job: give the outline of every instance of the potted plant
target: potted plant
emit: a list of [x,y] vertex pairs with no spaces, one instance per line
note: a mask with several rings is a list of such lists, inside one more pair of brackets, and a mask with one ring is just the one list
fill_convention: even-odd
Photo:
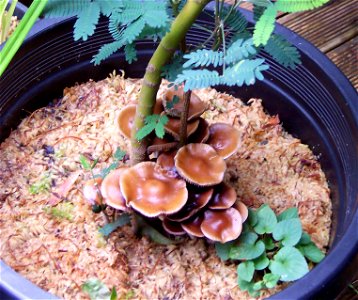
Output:
[[[159,132],[162,130],[159,128],[160,129],[156,129],[162,125],[160,123],[164,120],[157,117],[152,119],[153,122],[150,122],[151,118],[143,118],[147,113],[151,114],[151,112],[145,112],[144,110],[140,116],[142,119],[135,123],[139,123],[137,130],[133,135],[136,138],[133,140],[134,146],[132,149],[136,149],[136,145],[138,144],[138,132],[142,132],[143,134],[144,136],[145,131],[151,129],[156,130]],[[189,59],[189,65],[192,64],[204,65],[212,63],[216,61],[219,61],[219,57],[217,60],[213,55],[217,55],[223,57],[230,52],[228,47],[226,54],[224,49],[224,51],[218,50],[210,52],[208,50],[208,54],[212,56],[212,60],[201,62],[193,60],[195,59],[193,54],[192,54],[186,57]],[[222,34],[224,30],[222,27],[223,26],[220,21],[220,17],[221,19],[223,17],[219,15],[220,9],[216,8],[215,12],[216,12],[217,21],[216,25],[213,36],[214,38],[216,37],[218,43],[222,38],[221,42],[224,42],[225,38],[225,34],[224,37]],[[144,149],[146,150],[146,148],[140,147],[136,151],[132,152],[131,156],[132,160],[138,160],[139,161],[143,159],[143,156],[146,156],[147,152],[145,151],[146,152],[140,151]],[[154,81],[151,84],[142,90],[142,93],[148,93],[153,96],[151,97],[146,97],[146,101],[148,99],[155,99],[155,90],[154,86],[156,85]],[[260,69],[259,68],[251,71],[254,73],[252,75],[255,77],[242,78],[241,82],[246,80],[247,83],[250,83],[256,76],[256,79],[260,79],[261,77]],[[11,107],[13,108],[7,109],[6,108],[5,112],[3,120],[5,121],[3,125],[6,125],[6,122],[10,120],[10,115],[14,113],[17,113],[15,107]],[[180,34],[175,45],[165,45],[165,41],[164,43],[164,49],[172,48],[176,48],[177,44],[181,41],[182,41],[184,36]],[[86,159],[83,159],[82,164],[86,169],[92,170],[93,166],[93,164],[88,162]],[[160,62],[164,64],[165,60],[165,59],[161,62],[161,61],[165,55],[168,55],[168,60],[169,58],[169,54],[165,54],[161,53],[164,55],[159,55],[159,59],[155,53],[153,57],[155,64],[157,61],[156,57],[157,57],[159,62]],[[225,83],[225,81],[218,81],[219,76],[217,72],[209,70],[205,70],[203,71],[211,72],[211,75],[215,75],[214,77],[216,76],[215,80],[217,80],[214,82],[221,82]],[[190,87],[190,82],[192,82],[191,85],[195,85],[195,81],[194,81],[188,77],[184,77],[185,79],[185,84]],[[248,46],[253,45],[249,43],[245,45],[248,54],[253,54],[254,50],[253,50]],[[289,101],[291,100],[291,96],[286,94],[285,92],[277,92],[270,91],[272,92],[268,92],[272,94],[276,93],[285,95]],[[177,154],[176,159],[178,163],[176,163],[176,168],[180,168],[179,167],[179,161],[181,161],[180,156],[181,155]],[[262,9],[261,13],[266,14],[263,12],[267,11],[269,11],[265,13],[268,15],[272,15],[270,13],[270,9],[266,8],[267,9]],[[192,13],[196,11],[188,8],[189,7],[185,8],[184,6],[184,12],[188,12]],[[269,88],[266,87],[271,86],[267,83],[259,85],[262,88],[267,89]],[[297,88],[293,87],[293,89],[295,93],[300,92],[300,86],[297,86]],[[133,204],[133,206],[134,210],[141,211],[138,205]],[[147,74],[145,78],[147,78],[147,80],[153,80],[153,77],[150,77],[153,75]],[[169,38],[164,38],[163,41],[167,40],[172,41],[170,37],[172,37],[170,35],[171,31],[167,36],[168,37],[169,35]],[[253,90],[247,89],[248,90],[243,90],[248,94],[253,93]],[[198,7],[197,13],[199,13],[203,7],[205,3],[202,3],[202,7]],[[309,290],[305,295],[305,296],[309,296],[312,291],[313,290]],[[300,111],[300,109],[297,110],[294,105],[291,109],[294,111]],[[272,79],[279,78],[274,76],[276,74],[274,73],[269,75],[273,76],[272,77]],[[315,123],[311,124],[309,124],[308,127],[312,126],[313,128],[317,124]],[[17,105],[22,106],[21,99],[19,99],[19,101]],[[262,59],[261,61],[257,61],[258,64],[260,62],[256,68],[260,65],[262,65]],[[155,75],[154,79],[158,80],[159,79],[159,75]],[[182,13],[178,13],[178,19],[176,20],[180,20],[180,16],[184,16],[180,14]],[[78,25],[77,28],[78,29],[77,33],[80,32],[81,34],[81,29],[80,31],[78,27],[79,20],[76,24]],[[184,176],[185,171],[180,171],[181,176]],[[191,150],[184,146],[180,149],[189,150]],[[153,71],[153,67],[149,68],[148,67],[149,74],[151,70],[152,71]],[[191,75],[188,73],[184,73],[183,71],[182,75],[187,75],[187,76]],[[198,76],[201,70],[198,70],[198,71],[195,76]],[[351,196],[344,200],[347,201],[351,201],[353,200],[349,200]],[[159,64],[158,66],[154,67],[154,70],[159,68]],[[34,90],[33,93],[38,93],[38,90]],[[211,236],[211,239],[215,240],[215,239],[212,235],[208,235]],[[133,200],[131,200],[125,199],[129,202],[133,202]],[[247,268],[249,267],[244,265],[241,268],[241,269],[246,267]],[[185,94],[188,95],[186,98],[190,98],[190,94]],[[323,153],[324,146],[320,149]],[[199,5],[197,4],[191,3],[191,5],[195,5],[193,6]],[[27,99],[31,98],[31,96],[27,95]],[[243,280],[249,282],[252,280],[250,279],[246,280]],[[131,20],[131,22],[135,22],[133,21],[138,19],[137,18],[133,19],[135,20]],[[129,177],[132,176],[130,175],[132,174],[127,172]],[[183,27],[179,25],[180,29],[184,29],[186,28],[181,28]],[[131,27],[127,25],[126,29],[130,28]],[[296,120],[290,123],[295,124]],[[121,45],[122,41],[121,41],[117,44]],[[321,144],[327,145],[327,143],[325,142]],[[346,219],[346,222],[350,223],[350,221]],[[227,58],[226,62],[230,65]],[[10,76],[8,72],[8,74],[5,73],[5,75]],[[142,130],[139,128],[148,128]],[[123,184],[125,184],[124,179],[120,179],[123,180]],[[143,49],[144,54],[145,56],[145,49]],[[128,45],[130,45],[129,41],[127,41]],[[65,72],[63,76],[67,76]],[[304,75],[302,79],[303,80],[305,80]],[[287,86],[290,86],[289,82],[288,84],[287,82]],[[187,154],[186,152],[186,156],[189,156],[188,152]],[[152,60],[149,64],[153,63],[153,61]],[[55,79],[58,80],[62,80],[60,77],[59,79]],[[175,98],[174,97],[170,100],[174,100]],[[306,138],[308,141],[309,137],[307,139],[307,135],[306,134]],[[159,22],[156,20],[152,22]],[[127,48],[127,52],[129,52],[130,48],[129,50]],[[142,166],[144,164],[137,164]],[[214,43],[214,50],[215,48],[216,47]],[[355,225],[354,224],[352,225],[351,223],[351,227]],[[202,228],[203,232],[204,231],[206,230]],[[193,73],[196,70],[192,70]],[[283,87],[284,90],[287,87]],[[24,99],[23,101],[29,101]],[[131,169],[135,171],[135,168]],[[270,34],[269,34],[267,38],[268,39]],[[144,173],[143,169],[141,172]],[[107,200],[107,205],[108,203],[108,198]],[[175,211],[170,211],[171,213]],[[228,67],[227,71],[230,68]],[[240,78],[239,74],[235,74],[238,75]],[[133,158],[138,157],[137,159]],[[101,210],[101,207],[98,209]],[[266,22],[263,24],[267,24]],[[242,42],[241,40],[241,44],[242,46]],[[143,103],[145,102],[141,102],[139,103]],[[283,115],[285,114],[283,111]],[[189,180],[193,180],[192,178]],[[211,183],[208,185],[212,185]],[[127,198],[130,196],[126,196]],[[137,222],[141,222],[139,221],[137,220]],[[351,253],[349,253],[348,258],[350,254]],[[267,282],[263,284],[267,284]],[[260,20],[259,23],[257,24],[260,24]],[[286,99],[284,102],[287,101]],[[153,218],[153,215],[149,215],[152,216]],[[217,35],[215,33],[216,31]],[[190,38],[189,41],[191,41]],[[141,45],[138,46],[141,47]],[[106,68],[106,66],[103,67]],[[184,76],[180,77],[183,78],[183,77]],[[304,134],[301,135],[304,136]],[[145,183],[142,184],[145,185]],[[274,267],[271,268],[274,269]],[[78,19],[80,20],[81,18]],[[188,26],[190,25],[189,23]],[[182,33],[183,34],[186,32]],[[149,45],[144,45],[147,46]],[[103,47],[102,50],[104,49]],[[163,53],[163,48],[162,51]],[[224,79],[227,80],[229,79]],[[153,123],[155,124],[150,124]],[[319,137],[318,140],[320,139]],[[203,151],[205,150],[200,150]],[[104,197],[107,198],[109,197]],[[138,197],[133,197],[136,198]],[[306,278],[302,279],[303,280]],[[264,283],[259,283],[262,284]]]

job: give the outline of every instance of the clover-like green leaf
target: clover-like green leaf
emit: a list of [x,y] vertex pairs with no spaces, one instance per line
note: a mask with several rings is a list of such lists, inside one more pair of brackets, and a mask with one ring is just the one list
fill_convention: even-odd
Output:
[[258,220],[254,227],[254,230],[259,234],[272,233],[272,232],[275,227],[277,223],[277,219],[275,214],[271,208],[266,204],[260,207],[257,211],[257,218]]
[[263,276],[263,280],[267,288],[272,288],[276,286],[279,279],[280,279],[280,275],[275,274],[271,273],[268,273]]
[[216,252],[219,258],[224,261],[229,259],[229,255],[231,247],[232,247],[234,242],[230,242],[222,244],[217,242],[215,245]]
[[278,222],[289,219],[299,218],[298,213],[298,212],[297,208],[293,207],[285,210],[280,214],[277,217]]
[[258,241],[254,244],[249,244],[241,243],[241,244],[237,246],[233,246],[230,250],[229,258],[231,259],[244,260],[249,260],[254,259],[260,256],[265,250],[265,246],[263,242],[262,241]]
[[254,266],[256,270],[262,270],[264,269],[269,265],[270,261],[267,256],[265,252],[262,255],[257,258],[253,260]]
[[295,218],[291,219],[286,219],[277,223],[272,233],[273,237],[276,241],[281,241],[281,243],[285,246],[292,246],[296,245],[299,241],[302,235],[302,226],[300,220],[301,219]]
[[273,239],[271,238],[272,237],[267,235],[263,237],[262,241],[264,242],[266,250],[273,250],[275,248],[275,244]]
[[238,265],[237,270],[238,276],[242,279],[249,282],[252,280],[254,275],[255,269],[254,263],[251,261],[246,261],[242,262]]
[[249,231],[241,234],[238,240],[238,243],[241,244],[245,244],[254,245],[258,238],[258,235],[256,233]]
[[306,258],[315,263],[319,263],[325,256],[323,252],[312,242],[308,244],[301,246],[302,251],[303,249],[303,254]]
[[264,281],[260,280],[262,281],[258,281],[254,283],[253,288],[255,291],[258,291],[264,288],[265,288],[265,284]]
[[298,249],[294,247],[289,246],[285,246],[277,252],[273,259],[270,263],[269,268],[273,274],[280,275],[280,281],[293,281],[298,279],[302,277],[309,271],[307,263],[305,259]]
[[248,282],[244,280],[239,277],[238,278],[238,284],[239,288],[243,291],[248,291],[251,296],[256,297],[259,295],[259,292],[254,290],[254,283],[252,282]]
[[248,222],[247,220],[248,224],[252,227],[255,226],[258,220],[257,216],[257,212],[250,208],[248,210]]
[[298,244],[301,245],[307,245],[311,243],[311,239],[309,234],[304,231],[303,231],[302,235]]

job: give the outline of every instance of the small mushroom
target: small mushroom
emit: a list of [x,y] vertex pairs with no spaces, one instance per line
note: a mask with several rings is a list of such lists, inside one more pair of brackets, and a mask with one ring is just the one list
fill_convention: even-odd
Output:
[[174,158],[177,152],[176,150],[172,150],[174,151],[166,152],[165,152],[159,155],[156,162],[163,169],[167,171],[174,171],[175,173],[175,165]]
[[100,187],[102,182],[102,178],[94,178],[96,179],[91,179],[87,181],[84,185],[83,190],[83,195],[90,205],[101,204],[102,200],[102,196],[100,192]]
[[[180,138],[180,129],[181,123],[180,119],[168,118],[169,120],[164,127],[165,131],[169,134],[175,138],[173,139],[179,140]],[[194,120],[196,121],[188,122],[187,125],[187,135],[188,137],[196,131],[199,125],[199,120]]]
[[182,223],[181,224],[182,228],[190,235],[197,237],[204,237],[204,235],[201,229],[201,225],[204,218],[202,215],[198,215],[193,219],[189,221]]
[[242,218],[242,222],[245,222],[247,220],[248,216],[248,209],[246,205],[242,202],[241,201],[237,201],[234,205],[233,207],[239,211]]
[[191,188],[193,189],[189,189],[188,201],[187,202],[182,209],[178,212],[167,217],[171,220],[174,221],[181,222],[188,219],[192,216],[198,212],[204,207],[205,207],[210,200],[212,196],[214,188],[199,189],[197,188]]
[[208,238],[214,241],[225,243],[234,240],[238,238],[242,231],[242,219],[239,211],[233,208],[231,208],[224,210],[218,210],[214,211],[210,210],[205,211],[204,218],[201,224],[201,229],[204,235]]
[[191,183],[201,186],[208,186],[220,183],[223,179],[226,168],[226,164],[222,157],[218,155],[214,149],[209,145],[196,143],[194,144],[189,144],[179,149],[174,159],[177,172],[186,180]]
[[232,207],[236,201],[237,195],[235,189],[227,184],[223,182],[217,186],[215,187],[214,194],[210,203],[208,207],[211,209],[226,209]]
[[228,124],[224,123],[215,123],[209,126],[210,135],[207,144],[211,145],[217,152],[221,156],[225,159],[229,157],[235,153],[238,149],[240,145],[240,134],[238,130],[232,126]]
[[180,223],[176,222],[174,222],[166,218],[164,218],[163,222],[162,220],[162,225],[165,231],[169,233],[169,234],[178,235],[182,235],[186,234],[186,232],[182,227]]
[[[163,104],[166,111],[168,115],[175,117],[180,118],[184,105],[184,92],[182,87],[178,87],[176,91],[175,88],[168,89],[166,93],[163,97]],[[196,94],[192,92],[191,94],[190,101],[188,116],[188,121],[192,120],[199,117],[203,113],[204,113],[207,108],[207,106]],[[168,104],[172,101],[174,96],[177,96],[179,99],[178,103],[174,104],[172,108],[168,108]]]
[[120,177],[120,187],[127,204],[145,216],[150,217],[156,217],[162,214],[171,214],[180,210],[185,204],[188,198],[188,191],[184,180],[168,176],[161,170],[160,166],[153,162],[142,162],[124,171]]
[[114,170],[107,175],[104,179],[101,186],[101,192],[103,197],[106,204],[116,209],[124,211],[128,209],[124,198],[121,192],[120,187],[120,177],[123,172],[124,171],[129,168],[125,167],[123,167],[115,170]]
[[189,139],[189,143],[205,143],[208,139],[210,134],[209,130],[209,126],[208,122],[204,119],[203,118],[199,118],[199,123],[198,127],[195,132],[191,135]]
[[130,139],[131,137],[131,131],[132,129],[135,116],[136,109],[136,105],[131,104],[123,108],[120,112],[117,119],[118,126],[120,131],[126,138]]

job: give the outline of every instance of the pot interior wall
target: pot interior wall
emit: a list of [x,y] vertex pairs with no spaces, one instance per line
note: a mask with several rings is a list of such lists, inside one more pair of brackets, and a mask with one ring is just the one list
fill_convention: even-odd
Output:
[[[358,175],[357,148],[357,109],[352,105],[356,94],[346,79],[342,79],[343,84],[339,88],[333,79],[343,75],[325,58],[313,56],[321,54],[308,44],[308,50],[315,51],[313,55],[304,48],[302,52],[303,65],[294,71],[283,68],[264,55],[271,67],[265,75],[265,80],[249,87],[228,89],[223,87],[218,88],[241,98],[246,101],[252,97],[264,99],[264,107],[272,114],[278,114],[286,130],[310,146],[314,153],[320,157],[320,161],[328,179],[332,194],[334,212],[331,245],[331,253],[336,247],[340,252],[339,245],[346,231],[353,226],[357,215],[357,191],[354,182]],[[45,105],[55,98],[61,97],[64,87],[92,79],[96,80],[105,78],[111,71],[123,69],[128,77],[141,77],[155,45],[147,40],[137,43],[138,61],[131,65],[125,63],[123,53],[116,54],[96,68],[90,61],[100,45],[111,40],[107,32],[107,23],[102,19],[95,36],[88,41],[73,43],[72,32],[73,21],[70,20],[49,28],[47,34],[39,34],[26,42],[7,71],[0,79],[0,141],[4,140],[27,113]],[[188,35],[187,42],[196,45],[206,40],[207,33],[194,28]],[[280,30],[295,44],[304,41],[281,28]],[[320,265],[304,278],[307,283],[311,281],[315,273],[324,272]],[[285,293],[300,293],[299,282],[286,289]],[[208,15],[203,15],[198,22],[203,26],[210,27]],[[329,70],[333,70],[336,74],[322,70],[322,58]],[[306,290],[304,295],[308,297],[316,291],[311,287]],[[358,247],[357,236],[352,239],[354,249]],[[333,267],[333,271],[342,271],[343,266]],[[322,281],[316,284],[328,284]],[[336,288],[341,285],[336,281]],[[343,259],[340,264],[348,262]]]

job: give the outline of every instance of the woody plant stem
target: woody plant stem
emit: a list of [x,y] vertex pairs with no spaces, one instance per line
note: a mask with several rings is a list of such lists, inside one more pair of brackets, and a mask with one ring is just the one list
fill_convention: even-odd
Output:
[[131,161],[133,165],[147,159],[146,147],[147,148],[147,138],[137,141],[136,134],[145,124],[145,118],[153,113],[153,108],[156,100],[156,96],[161,82],[161,73],[162,67],[168,63],[184,38],[187,32],[190,28],[203,9],[210,0],[188,0],[186,4],[172,23],[170,31],[164,36],[150,60],[147,66],[140,93],[132,130],[131,145]]

